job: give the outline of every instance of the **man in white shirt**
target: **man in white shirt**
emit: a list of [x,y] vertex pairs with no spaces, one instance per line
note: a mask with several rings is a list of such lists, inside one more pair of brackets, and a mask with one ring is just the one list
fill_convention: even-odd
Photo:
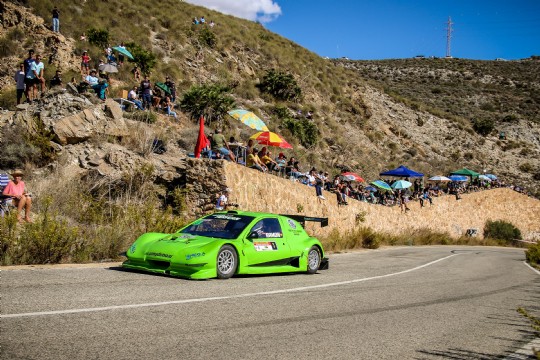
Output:
[[220,211],[224,210],[227,206],[228,198],[229,192],[230,194],[230,189],[226,188],[219,197],[217,202],[216,205],[216,210]]
[[129,91],[128,96],[128,100],[134,102],[138,109],[143,110],[144,110],[142,103],[139,99],[138,101],[137,88],[137,86],[135,86]]
[[93,86],[98,85],[99,81],[99,80],[96,76],[96,70],[94,69],[92,69],[90,73],[90,75],[86,76],[85,80],[89,85]]
[[39,84],[41,93],[43,93],[46,89],[45,85],[44,70],[44,64],[41,60],[41,55],[37,54],[39,55],[36,55],[36,60],[33,65],[32,68],[36,77],[36,84],[35,88],[37,89],[37,85]]
[[18,72],[17,70],[14,76],[14,80],[16,81],[16,88],[17,104],[18,106],[21,102],[22,96],[25,90],[25,80],[24,63],[21,63]]

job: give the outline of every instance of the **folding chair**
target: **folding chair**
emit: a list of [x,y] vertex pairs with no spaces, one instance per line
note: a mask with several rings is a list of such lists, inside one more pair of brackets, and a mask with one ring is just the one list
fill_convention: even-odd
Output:
[[2,217],[10,211],[9,206],[7,202],[8,197],[2,196],[2,192],[7,185],[9,181],[9,178],[7,174],[0,174],[0,216]]

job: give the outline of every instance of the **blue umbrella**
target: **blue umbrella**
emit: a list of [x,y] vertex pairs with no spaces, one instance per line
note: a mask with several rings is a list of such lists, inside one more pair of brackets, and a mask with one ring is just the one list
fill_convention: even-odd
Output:
[[468,177],[467,176],[457,175],[452,175],[448,177],[450,178],[449,179],[455,182],[463,182],[468,181]]
[[484,175],[492,180],[496,180],[498,179],[496,175],[490,174],[488,174]]
[[365,189],[372,192],[377,192],[377,189],[375,187],[371,186],[367,186]]

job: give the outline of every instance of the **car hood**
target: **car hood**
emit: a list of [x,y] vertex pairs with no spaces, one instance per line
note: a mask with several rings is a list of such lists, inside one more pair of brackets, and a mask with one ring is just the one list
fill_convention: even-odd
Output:
[[169,258],[187,249],[205,246],[206,245],[212,242],[222,240],[222,239],[185,234],[175,233],[156,240],[146,246],[145,252],[146,256],[166,258]]

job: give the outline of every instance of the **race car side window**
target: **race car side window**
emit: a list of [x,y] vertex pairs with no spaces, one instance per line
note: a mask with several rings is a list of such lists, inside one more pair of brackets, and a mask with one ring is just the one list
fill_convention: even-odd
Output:
[[282,238],[283,236],[281,227],[277,218],[267,218],[257,222],[251,229],[250,233],[256,233],[258,238]]

